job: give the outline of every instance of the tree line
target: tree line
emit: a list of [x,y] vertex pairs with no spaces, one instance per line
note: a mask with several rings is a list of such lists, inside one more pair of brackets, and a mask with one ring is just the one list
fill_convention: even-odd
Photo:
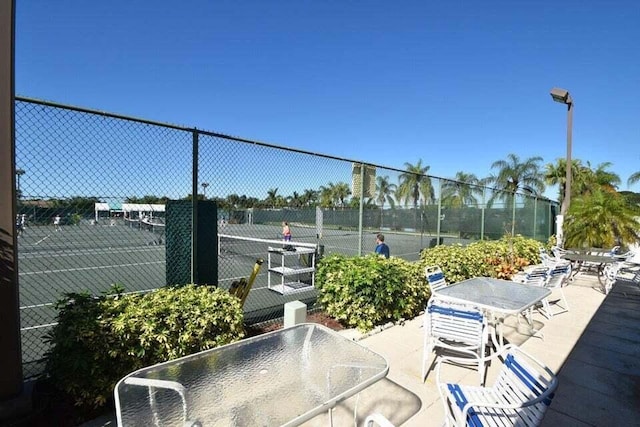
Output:
[[[565,222],[567,244],[574,246],[612,246],[617,243],[632,243],[639,239],[640,224],[636,218],[640,217],[640,193],[617,191],[623,180],[611,170],[612,164],[608,161],[595,166],[574,158],[571,163],[572,180],[571,195],[572,203]],[[440,203],[446,207],[477,206],[481,203],[490,206],[497,199],[515,203],[515,193],[541,197],[548,186],[558,185],[558,197],[560,204],[566,195],[566,161],[560,158],[554,163],[543,165],[543,159],[538,156],[523,159],[512,153],[505,158],[492,163],[490,176],[479,178],[475,174],[458,171],[451,180],[443,180],[440,189]],[[205,197],[204,193],[209,183],[203,183],[203,194],[197,194],[198,199],[215,200],[221,210],[256,208],[261,209],[308,208],[319,206],[325,208],[342,209],[359,207],[359,199],[352,194],[350,185],[344,182],[329,183],[316,189],[307,189],[287,195],[279,194],[277,188],[270,188],[263,199],[234,193],[223,197]],[[386,175],[377,176],[375,196],[364,200],[365,208],[381,208],[381,216],[385,208],[412,207],[417,209],[436,202],[436,193],[432,179],[428,174],[430,168],[419,159],[417,163],[404,163],[405,171],[399,174],[395,183]],[[71,209],[77,212],[90,212],[99,200],[95,197],[75,197],[67,199],[49,199],[50,207]],[[169,198],[165,196],[146,195],[141,197],[133,196],[125,198],[126,203],[165,204]],[[632,174],[627,181],[628,186],[640,181],[640,171]],[[190,193],[185,199],[193,198]]]

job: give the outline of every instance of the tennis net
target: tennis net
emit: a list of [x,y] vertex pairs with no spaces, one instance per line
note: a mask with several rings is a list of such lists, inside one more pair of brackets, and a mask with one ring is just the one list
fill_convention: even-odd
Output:
[[131,219],[125,218],[124,222],[127,227],[140,230],[149,233],[149,240],[147,244],[152,245],[164,244],[166,227],[163,218],[154,218],[153,221],[146,219]]
[[299,250],[296,248],[312,249],[317,252],[318,245],[312,243],[300,242],[285,242],[281,240],[274,240],[232,235],[218,234],[218,253],[220,257],[240,257],[249,258],[254,261],[258,258],[265,258],[271,248],[279,250],[284,249],[294,251]]

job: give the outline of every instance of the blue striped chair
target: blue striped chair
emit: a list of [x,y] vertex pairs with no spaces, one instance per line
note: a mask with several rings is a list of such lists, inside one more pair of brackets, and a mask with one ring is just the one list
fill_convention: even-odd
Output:
[[[483,312],[476,308],[461,304],[454,303],[438,299],[437,295],[430,299],[424,316],[424,339],[422,365],[422,380],[425,380],[428,372],[427,362],[432,352],[438,349],[450,352],[454,352],[478,360],[484,357],[489,335],[488,321]],[[478,369],[481,382],[483,382],[485,369],[484,364],[479,364]]]
[[432,296],[438,290],[443,288],[448,285],[443,273],[439,266],[428,266],[424,268],[427,281],[429,284]]
[[[526,267],[523,274],[519,275],[516,280],[514,276],[514,281],[533,286],[545,287],[549,279],[549,273],[550,267],[541,264]],[[520,314],[528,321],[529,325],[533,325],[533,311],[534,307],[532,307]],[[548,307],[548,300],[546,298],[541,301],[544,308]],[[520,318],[517,317],[518,323],[520,323]]]
[[554,307],[559,307],[555,311],[551,309],[550,300],[552,299],[551,295],[543,300],[543,309],[542,314],[548,319],[555,315],[570,311],[569,310],[569,305],[564,293],[563,288],[568,282],[571,276],[571,264],[563,263],[559,263],[550,267],[548,273],[548,279],[545,286],[553,292],[556,292],[560,294],[560,299],[555,301]]
[[445,409],[446,426],[538,426],[553,398],[558,381],[554,373],[546,366],[514,345],[506,345],[498,352],[478,362],[483,364],[491,360],[502,362],[501,369],[495,382],[492,387],[471,386],[444,382],[441,377],[441,363],[456,363],[469,362],[469,359],[459,359],[443,357],[436,366],[438,390]]

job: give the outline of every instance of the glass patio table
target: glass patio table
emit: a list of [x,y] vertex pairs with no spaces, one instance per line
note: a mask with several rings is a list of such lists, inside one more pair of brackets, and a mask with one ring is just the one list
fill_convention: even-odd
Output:
[[[503,322],[504,318],[511,315],[518,315],[530,308],[552,293],[548,288],[522,284],[511,281],[485,277],[476,277],[459,282],[438,290],[437,297],[467,304],[473,305],[487,313],[492,320],[493,325],[492,332],[492,339],[496,348],[503,346],[503,335],[502,328],[499,328],[499,343],[496,339],[495,333],[499,323]],[[533,326],[530,322],[530,333],[535,333]]]
[[570,250],[570,251],[562,255],[561,258],[571,261],[573,273],[572,279],[584,268],[595,267],[599,283],[603,285],[604,268],[607,264],[611,264],[619,260],[615,256],[610,253],[605,253],[595,254],[591,251],[586,251]]
[[168,426],[296,426],[325,411],[329,411],[341,401],[355,394],[386,376],[389,368],[384,357],[319,324],[301,324],[135,371],[119,381],[114,390],[118,426],[158,425]]

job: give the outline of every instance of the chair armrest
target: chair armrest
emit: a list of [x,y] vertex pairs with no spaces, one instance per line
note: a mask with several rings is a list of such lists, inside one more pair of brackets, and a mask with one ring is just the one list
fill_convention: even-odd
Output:
[[461,420],[466,420],[469,414],[469,411],[473,408],[485,408],[508,409],[513,409],[524,408],[535,405],[549,398],[554,393],[557,386],[557,379],[554,375],[551,385],[540,395],[536,398],[521,402],[512,404],[498,403],[476,402],[472,400],[468,401],[462,409],[461,413],[462,417]]
[[555,373],[552,371],[544,364],[536,358],[524,351],[519,347],[513,344],[504,345],[501,350],[483,358],[475,359],[460,358],[447,356],[440,357],[436,364],[437,382],[441,384],[439,375],[441,364],[447,362],[452,362],[458,364],[473,364],[486,363],[498,358],[501,358],[501,363],[503,357],[510,352],[515,351],[523,355],[552,377],[555,377]]
[[471,408],[490,408],[513,409],[522,408],[537,404],[551,397],[557,387],[558,381],[556,376],[546,365],[542,364],[539,360],[512,344],[508,344],[501,349],[501,351],[479,360],[473,360],[450,357],[443,357],[437,362],[436,371],[436,379],[439,393],[443,403],[446,405],[446,397],[444,393],[445,386],[441,379],[441,364],[448,361],[452,361],[456,363],[485,363],[493,359],[501,358],[501,362],[508,353],[519,353],[535,365],[542,371],[549,375],[550,383],[546,390],[536,397],[532,399],[512,404],[480,402],[469,399],[461,411],[463,421],[467,419],[468,413]]
[[366,427],[372,427],[376,426],[385,427],[395,427],[386,417],[379,413],[373,413],[368,416],[365,420],[364,425]]

